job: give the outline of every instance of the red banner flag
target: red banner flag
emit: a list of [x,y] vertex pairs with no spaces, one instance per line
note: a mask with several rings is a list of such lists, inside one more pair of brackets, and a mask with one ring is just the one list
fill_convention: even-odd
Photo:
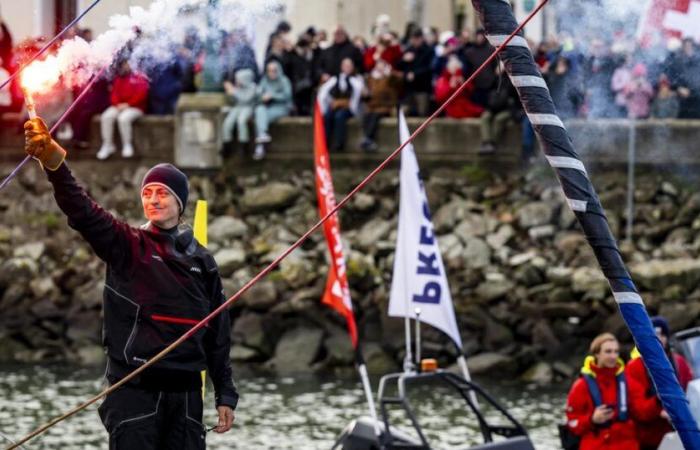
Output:
[[646,10],[641,18],[639,30],[639,34],[642,42],[647,44],[652,43],[661,38],[672,37],[682,38],[689,37],[697,41],[700,41],[700,27],[697,26],[700,21],[700,1],[696,0],[649,0]]
[[[357,349],[358,339],[357,330],[352,306],[349,287],[346,274],[346,267],[341,238],[338,218],[336,212],[322,225],[330,253],[330,269],[322,302],[339,312],[346,320],[353,347]],[[314,110],[314,136],[315,176],[320,218],[325,217],[336,205],[336,201],[332,179],[324,126],[318,103],[316,103]]]

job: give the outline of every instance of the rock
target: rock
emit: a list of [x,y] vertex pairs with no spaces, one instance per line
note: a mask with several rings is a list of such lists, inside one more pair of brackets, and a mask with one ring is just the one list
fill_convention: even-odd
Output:
[[666,287],[675,284],[687,287],[695,287],[700,280],[700,260],[685,258],[684,259],[666,260],[661,261],[655,260],[631,265],[630,269],[632,274],[632,278],[642,287],[649,290],[662,290]]
[[479,299],[488,302],[499,299],[507,294],[512,290],[514,286],[512,282],[506,280],[500,281],[494,281],[486,280],[477,286],[475,293]]
[[586,267],[582,267],[575,270],[572,277],[572,287],[575,292],[580,293],[591,292],[605,296],[609,291],[609,284],[599,268]]
[[43,277],[35,279],[30,282],[30,289],[35,298],[39,299],[43,299],[54,300],[59,297],[59,292],[58,288],[50,277]]
[[99,345],[82,345],[77,349],[76,356],[76,362],[83,366],[93,367],[102,366],[104,365],[106,358],[105,349]]
[[243,249],[234,247],[232,248],[226,248],[221,250],[214,254],[214,258],[219,268],[219,272],[222,277],[227,277],[234,273],[238,269],[242,268],[246,262],[246,254]]
[[553,208],[548,203],[542,202],[532,202],[525,205],[519,209],[516,216],[520,227],[525,229],[548,224],[551,222],[553,215]]
[[540,226],[536,226],[529,229],[528,232],[529,237],[533,240],[537,240],[547,238],[553,236],[555,232],[555,227],[552,225],[542,225]]
[[233,324],[232,336],[234,344],[243,344],[248,347],[253,348],[265,354],[269,354],[272,348],[270,341],[267,337],[271,337],[266,333],[263,316],[255,313],[246,313],[235,320]]
[[300,250],[297,249],[280,263],[280,273],[283,279],[293,288],[298,288],[306,285],[317,277],[313,269],[311,262],[306,259],[304,253]]
[[700,314],[700,304],[697,302],[693,302],[688,304],[674,303],[669,303],[663,302],[659,309],[659,314],[667,319],[671,330],[682,330],[694,325],[696,325],[696,321]]
[[329,334],[324,341],[324,347],[327,353],[327,361],[333,365],[347,365],[353,363],[355,353],[349,336],[346,330],[336,327],[332,327]]
[[95,344],[100,343],[101,338],[102,324],[99,319],[99,315],[94,311],[84,311],[79,313],[71,315],[68,319],[68,328],[66,333],[66,337],[75,344],[82,345],[87,343],[91,343]]
[[358,192],[351,201],[351,208],[359,212],[368,212],[372,211],[375,207],[377,203],[373,196],[362,192]]
[[572,378],[576,374],[576,370],[572,367],[565,363],[560,361],[555,361],[552,366],[552,369],[555,373],[568,379]]
[[515,234],[515,231],[511,225],[506,224],[499,227],[496,233],[489,234],[486,239],[487,243],[494,249],[499,249],[505,246]]
[[103,281],[96,281],[92,282],[89,282],[77,288],[73,294],[73,300],[79,302],[84,309],[93,309],[98,308],[102,304],[104,285]]
[[460,199],[454,199],[440,207],[434,215],[433,218],[433,222],[436,232],[442,234],[451,230],[462,220],[469,211],[472,203],[466,200]]
[[528,252],[516,254],[509,259],[508,264],[513,267],[517,267],[530,261],[537,256],[536,251],[528,251]]
[[466,213],[464,218],[457,226],[454,230],[454,234],[457,236],[466,244],[468,240],[474,237],[482,237],[486,235],[488,227],[486,219],[482,215]]
[[384,239],[393,228],[392,223],[381,218],[377,218],[368,222],[359,230],[356,242],[357,247],[363,250],[369,249],[376,245],[378,241]]
[[551,282],[557,285],[562,286],[570,286],[573,274],[573,270],[568,267],[556,266],[547,269],[546,274],[547,279]]
[[467,358],[467,365],[469,368],[471,375],[499,375],[497,376],[511,375],[515,373],[517,369],[517,364],[513,358],[502,354],[490,352],[486,352]]
[[246,211],[256,213],[270,211],[281,210],[291,205],[299,195],[299,190],[290,184],[281,182],[272,182],[261,187],[247,188],[241,200],[241,205]]
[[323,331],[319,329],[304,327],[298,327],[284,333],[280,339],[274,352],[274,356],[270,362],[270,366],[279,374],[286,374],[303,373],[308,372],[311,365],[316,359],[322,344]]
[[234,345],[231,349],[229,356],[231,360],[235,361],[239,361],[246,362],[260,358],[260,353],[254,349],[249,348],[242,345]]
[[464,261],[466,267],[474,269],[480,269],[489,265],[491,257],[491,252],[490,248],[485,241],[476,237],[466,238],[465,243],[466,247],[463,254]]
[[245,305],[247,307],[253,310],[263,311],[267,310],[277,302],[277,291],[274,283],[266,279],[255,284],[247,291],[242,295],[241,300]]
[[394,372],[397,368],[397,364],[382,348],[379,344],[372,342],[367,342],[362,345],[362,350],[367,366],[368,372],[372,374],[384,374]]
[[513,342],[513,333],[509,328],[495,321],[492,320],[488,322],[484,335],[484,344],[487,350],[492,350],[494,351],[505,347]]
[[215,218],[208,227],[208,238],[213,242],[224,244],[231,239],[246,237],[248,231],[248,226],[240,219],[229,216],[223,216]]
[[33,242],[22,245],[16,248],[13,253],[13,256],[17,258],[26,257],[36,261],[44,254],[46,247],[43,242],[39,241],[40,242]]
[[538,384],[547,385],[551,383],[553,379],[553,371],[552,366],[545,362],[537,362],[532,366],[521,376],[521,380],[527,383],[531,383]]
[[539,349],[543,350],[550,355],[556,352],[560,347],[560,342],[554,333],[549,323],[545,320],[539,320],[534,326],[532,330],[532,342],[535,347],[539,347]]

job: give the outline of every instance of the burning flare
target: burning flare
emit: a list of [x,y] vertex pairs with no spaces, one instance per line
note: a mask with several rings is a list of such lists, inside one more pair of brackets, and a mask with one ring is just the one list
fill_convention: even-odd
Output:
[[21,76],[21,86],[24,94],[26,107],[30,118],[36,118],[35,105],[33,95],[44,93],[50,90],[60,80],[60,71],[57,59],[51,56],[44,61],[35,61],[24,69]]

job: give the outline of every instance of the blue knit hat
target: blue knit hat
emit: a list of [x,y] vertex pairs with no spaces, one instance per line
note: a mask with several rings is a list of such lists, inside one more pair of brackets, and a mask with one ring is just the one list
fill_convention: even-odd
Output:
[[181,171],[171,164],[167,163],[163,163],[155,166],[147,172],[143,180],[141,188],[142,194],[145,186],[155,184],[163,187],[173,194],[177,200],[180,208],[180,215],[184,210],[184,208],[187,203],[189,191],[187,176]]
[[670,337],[670,328],[668,322],[664,317],[660,316],[655,316],[651,318],[652,325],[656,331],[657,327],[666,337]]

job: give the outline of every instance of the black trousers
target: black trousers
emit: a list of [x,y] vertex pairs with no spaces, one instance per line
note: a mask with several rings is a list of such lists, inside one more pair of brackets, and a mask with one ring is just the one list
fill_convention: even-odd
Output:
[[109,434],[109,450],[203,450],[206,446],[205,438],[206,429],[202,422],[203,405],[201,391],[169,392],[151,390],[125,385],[108,396],[98,408],[100,417]]

